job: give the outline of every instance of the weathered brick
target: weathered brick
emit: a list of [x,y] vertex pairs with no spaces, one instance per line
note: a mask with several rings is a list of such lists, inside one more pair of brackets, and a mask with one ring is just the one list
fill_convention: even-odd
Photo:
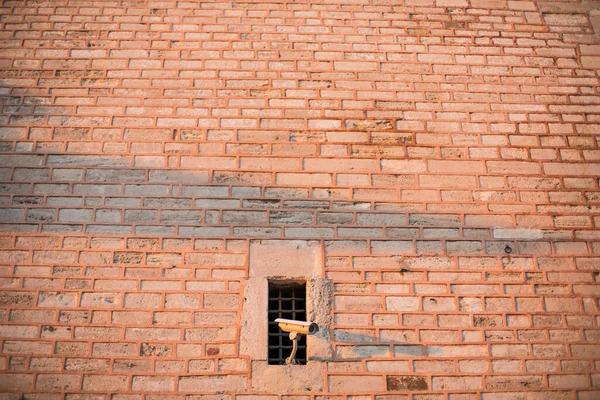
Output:
[[127,376],[113,375],[84,375],[82,384],[83,390],[95,392],[102,392],[123,391],[127,389],[129,384]]
[[79,389],[79,375],[57,374],[38,374],[35,385],[36,389],[41,390],[74,390]]
[[238,295],[232,294],[205,294],[203,297],[203,304],[204,308],[209,309],[237,309],[239,300]]
[[11,373],[6,375],[7,379],[3,379],[0,383],[0,389],[13,391],[14,390],[31,390],[33,382],[34,374]]
[[381,378],[377,376],[338,376],[334,375],[329,377],[329,389],[334,392],[346,391],[359,392],[369,392],[382,390],[383,382]]
[[179,378],[178,389],[181,392],[200,392],[220,390],[232,390],[237,391],[244,390],[247,386],[246,377],[237,375],[231,375],[227,376],[219,375],[205,375],[207,376],[185,377]]
[[175,378],[166,376],[134,376],[132,380],[132,389],[136,391],[155,392],[168,392],[173,390],[175,383]]
[[137,356],[139,352],[139,345],[132,343],[94,343],[92,347],[92,355],[102,357],[109,356],[126,357]]
[[434,390],[476,390],[482,388],[482,382],[481,378],[477,377],[433,377],[432,382],[432,386]]
[[76,292],[40,292],[38,296],[38,300],[37,305],[40,307],[75,307],[77,304],[77,299],[78,297]]
[[190,308],[195,309],[199,308],[201,300],[201,295],[185,294],[165,294],[165,308]]
[[346,310],[349,311],[372,310],[378,310],[382,309],[382,298],[375,296],[335,296],[335,309],[342,311]]
[[155,293],[126,293],[124,299],[124,308],[145,308],[154,309],[159,308],[162,303],[162,295]]

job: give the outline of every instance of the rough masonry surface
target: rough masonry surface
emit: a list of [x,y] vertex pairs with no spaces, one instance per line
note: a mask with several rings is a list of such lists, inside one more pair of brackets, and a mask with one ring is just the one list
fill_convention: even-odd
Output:
[[[526,399],[591,400],[600,398],[600,187],[600,2],[589,0],[263,0],[251,1],[3,0],[0,4],[0,394],[2,400],[509,400]],[[265,364],[241,351],[242,310],[253,257],[264,260],[271,276],[296,263],[317,282],[326,282],[327,312],[317,360],[304,380],[283,384],[298,373]]]

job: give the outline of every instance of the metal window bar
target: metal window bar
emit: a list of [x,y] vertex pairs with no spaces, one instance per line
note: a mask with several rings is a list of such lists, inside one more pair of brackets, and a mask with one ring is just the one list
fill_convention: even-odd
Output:
[[[278,318],[306,321],[306,282],[269,282],[268,307],[268,365],[284,365],[286,358],[290,356],[292,349],[292,342],[289,338],[289,333],[283,332],[274,321]],[[299,342],[298,350],[295,358],[298,364],[306,365],[306,338],[304,335]]]

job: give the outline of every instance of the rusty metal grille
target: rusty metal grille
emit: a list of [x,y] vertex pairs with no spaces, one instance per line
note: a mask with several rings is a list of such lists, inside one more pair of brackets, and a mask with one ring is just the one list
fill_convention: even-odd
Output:
[[[292,342],[289,338],[289,333],[282,331],[274,321],[278,318],[306,321],[306,282],[289,282],[269,281],[268,308],[268,317],[269,321],[268,332],[268,364],[273,365],[280,365],[285,364],[285,359],[290,356],[292,348]],[[296,361],[300,364],[306,364],[306,338],[304,335],[299,342],[299,344],[296,356]]]

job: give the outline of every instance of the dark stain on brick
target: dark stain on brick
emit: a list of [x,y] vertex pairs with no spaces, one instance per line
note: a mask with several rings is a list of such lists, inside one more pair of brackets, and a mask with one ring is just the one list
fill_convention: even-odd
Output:
[[218,355],[220,351],[219,348],[208,348],[206,352],[208,356],[213,356]]
[[142,254],[140,253],[126,252],[115,252],[113,256],[113,261],[114,263],[123,264],[137,264],[141,263],[142,259]]
[[161,357],[170,356],[172,352],[170,346],[156,344],[156,345],[145,343],[141,343],[140,356],[152,356]]
[[465,27],[465,23],[461,22],[448,21],[444,23],[446,28],[463,28]]
[[427,381],[425,377],[415,376],[388,376],[386,382],[387,380],[387,390],[390,391],[415,390],[428,390],[428,385]]
[[[16,195],[13,199],[13,204],[16,205],[36,205],[43,204],[43,197],[23,196],[18,197]],[[9,191],[10,191],[9,186],[1,185],[0,186],[0,193],[5,193]],[[0,151],[4,151],[1,145],[0,146]]]
[[482,316],[474,316],[473,318],[474,326],[477,327],[483,326],[484,327],[493,327],[497,326],[497,325],[493,318]]
[[288,139],[292,142],[327,142],[327,137],[325,132],[317,131],[291,131]]
[[54,332],[56,330],[53,326],[49,326],[46,325],[42,326],[42,331],[44,332],[48,331],[50,332]]
[[32,306],[34,302],[34,293],[23,293],[25,294],[17,293],[11,293],[5,292],[0,294],[0,306],[12,306],[16,305],[23,306]]

